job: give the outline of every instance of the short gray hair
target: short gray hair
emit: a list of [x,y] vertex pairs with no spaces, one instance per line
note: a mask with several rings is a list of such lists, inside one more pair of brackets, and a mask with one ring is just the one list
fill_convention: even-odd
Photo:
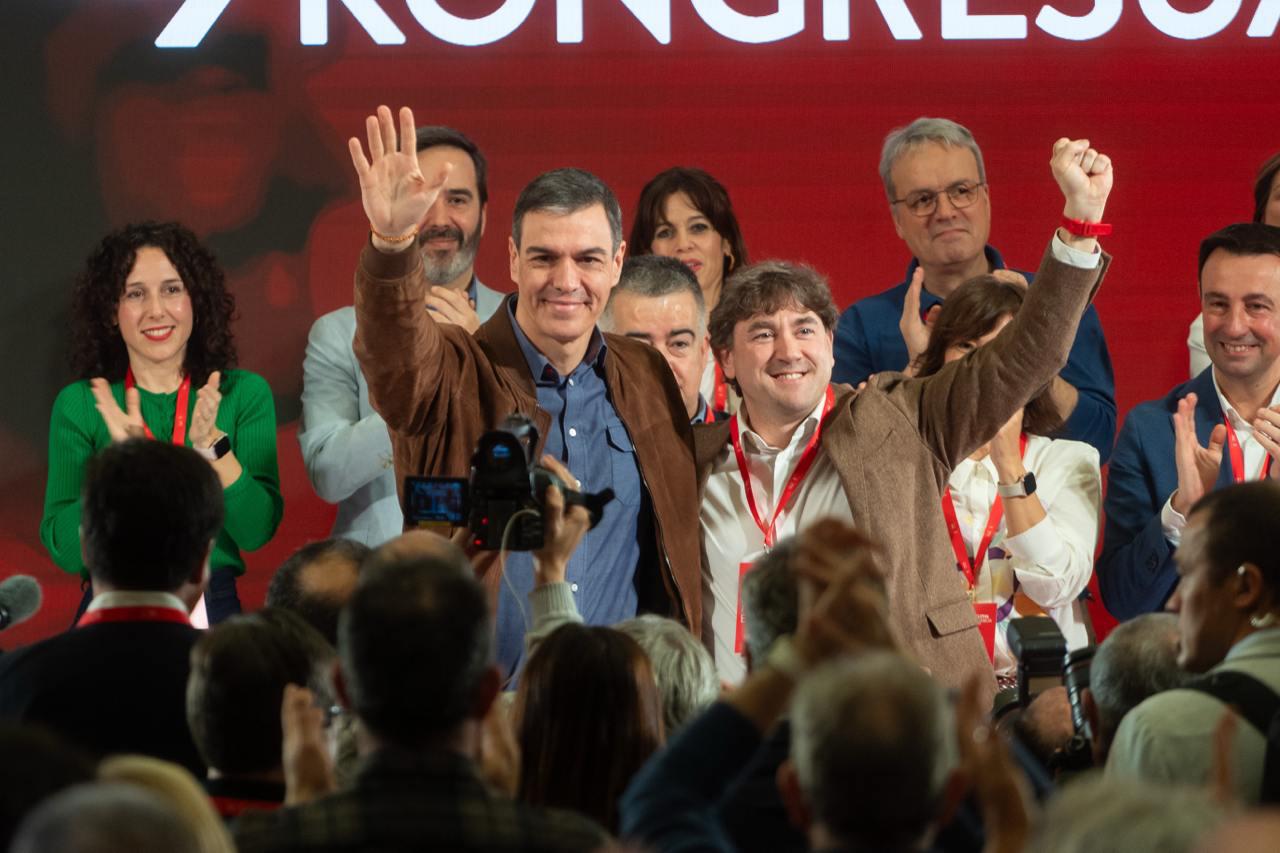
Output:
[[939,814],[948,779],[958,763],[953,714],[944,689],[912,661],[894,652],[873,652],[851,659],[839,660],[819,668],[800,684],[793,707],[791,753],[801,788],[817,821],[843,845],[872,848],[905,849],[918,842]]
[[719,684],[716,668],[709,652],[683,625],[671,619],[652,614],[644,614],[612,626],[636,641],[648,656],[662,701],[665,730],[668,738],[718,698]]
[[513,214],[512,237],[518,249],[521,245],[523,217],[530,212],[548,212],[558,215],[568,215],[600,204],[603,208],[611,230],[612,250],[615,254],[622,241],[622,216],[619,204],[614,194],[602,180],[589,172],[574,168],[561,168],[544,173],[533,179],[521,192],[517,199]]
[[1051,799],[1027,849],[1047,853],[1097,853],[1101,851],[1124,851],[1128,853],[1182,853],[1193,849],[1200,837],[1224,819],[1223,809],[1211,801],[1207,789],[1170,787],[1143,780],[1108,777],[1097,771],[1093,775],[1072,782]]
[[980,182],[986,183],[985,165],[981,151],[972,134],[967,128],[951,120],[943,118],[920,117],[906,126],[895,128],[885,137],[879,166],[880,176],[890,202],[896,198],[896,189],[892,183],[891,171],[896,160],[906,151],[928,143],[967,148],[975,158]]
[[789,564],[796,552],[796,540],[792,537],[781,540],[775,547],[756,559],[742,581],[742,603],[745,626],[744,641],[754,664],[763,661],[778,638],[796,633],[798,618],[798,597],[796,579]]
[[1090,665],[1090,689],[1099,713],[1100,732],[1094,732],[1095,736],[1112,736],[1127,713],[1152,695],[1181,686],[1193,676],[1177,665],[1179,640],[1178,617],[1171,613],[1149,613],[1119,624],[1098,648]]
[[602,328],[612,331],[614,299],[621,293],[629,293],[639,297],[656,298],[676,294],[686,293],[693,298],[698,316],[699,332],[705,332],[707,321],[707,313],[704,295],[695,275],[685,264],[673,258],[655,255],[630,256],[624,262],[619,281],[612,291],[600,321]]

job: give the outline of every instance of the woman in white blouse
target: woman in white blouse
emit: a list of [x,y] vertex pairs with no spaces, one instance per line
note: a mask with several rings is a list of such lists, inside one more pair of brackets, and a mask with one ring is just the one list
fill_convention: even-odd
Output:
[[[1088,644],[1090,630],[1085,604],[1079,599],[1092,574],[1100,506],[1100,475],[1098,451],[1083,442],[1047,438],[1062,422],[1046,388],[1004,426],[996,437],[954,468],[942,507],[957,546],[957,567],[970,581],[971,593],[997,674],[1011,675],[1016,666],[1004,636],[1010,619],[1020,616],[1048,614],[1059,625],[1071,650]],[[1024,288],[988,275],[966,282],[945,301],[933,324],[927,346],[914,362],[915,375],[929,376],[995,338],[1023,304]]]

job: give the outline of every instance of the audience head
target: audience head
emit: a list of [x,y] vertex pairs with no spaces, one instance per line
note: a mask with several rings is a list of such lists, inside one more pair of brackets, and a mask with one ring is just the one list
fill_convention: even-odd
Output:
[[1208,494],[1192,507],[1179,549],[1174,553],[1180,581],[1167,607],[1178,614],[1180,635],[1179,666],[1194,672],[1203,672],[1220,662],[1235,643],[1259,629],[1280,625],[1280,553],[1275,546],[1275,522],[1280,516],[1280,483],[1269,479],[1228,486]]
[[1245,382],[1251,385],[1274,387],[1280,380],[1280,227],[1253,223],[1239,223],[1222,228],[1201,242],[1199,254],[1199,280],[1205,345],[1219,382]]
[[519,291],[515,318],[529,339],[543,350],[585,340],[594,332],[596,323],[621,272],[625,252],[620,207],[610,188],[596,176],[579,169],[558,169],[538,176],[524,188],[516,200],[509,249],[510,274]]
[[193,648],[187,690],[187,721],[204,764],[223,777],[272,775],[281,772],[282,748],[281,708],[285,685],[308,686],[327,707],[333,705],[327,674],[336,653],[323,637],[297,615],[286,610],[269,607],[256,613],[234,617],[204,632]]
[[[204,384],[211,372],[236,366],[236,351],[230,327],[235,308],[234,297],[226,289],[224,275],[216,260],[189,229],[175,222],[144,222],[127,225],[106,235],[90,255],[72,293],[72,370],[81,378],[105,377],[110,381],[122,381],[132,359],[141,356],[154,361],[177,356],[196,388]],[[141,332],[161,321],[174,327],[172,333],[163,341],[152,340]]]
[[779,785],[791,816],[807,824],[813,847],[908,850],[922,843],[956,794],[955,772],[958,762],[953,715],[944,690],[915,663],[891,652],[872,652],[854,659],[836,661],[819,668],[800,684],[793,704],[791,759],[779,774]]
[[16,829],[25,816],[43,801],[59,791],[94,778],[95,766],[89,758],[48,731],[38,726],[6,722],[0,724],[0,765],[5,769],[0,775],[0,850],[9,850]]
[[774,644],[780,637],[793,635],[797,631],[798,617],[798,591],[796,577],[791,566],[797,550],[797,541],[789,537],[782,540],[755,560],[743,579],[741,592],[744,623],[744,652],[749,670],[756,662],[765,660]]
[[1179,636],[1177,616],[1167,613],[1152,613],[1118,624],[1098,648],[1090,664],[1089,685],[1084,694],[1084,704],[1092,725],[1094,766],[1101,766],[1105,763],[1111,743],[1123,717],[1151,695],[1181,686],[1190,676],[1177,665]]
[[266,596],[266,606],[282,608],[296,613],[312,626],[332,645],[336,646],[338,615],[354,591],[361,562],[369,555],[370,549],[362,543],[345,538],[333,538],[307,544],[298,549],[280,566],[272,577]]
[[76,785],[53,796],[38,807],[21,825],[10,848],[11,853],[138,853],[142,851],[165,851],[169,853],[204,853],[197,835],[160,795],[133,784],[118,781]]
[[179,594],[190,606],[200,594],[207,574],[207,561],[214,538],[222,527],[224,512],[223,492],[219,479],[207,461],[191,449],[157,441],[134,439],[110,445],[89,461],[82,496],[82,553],[96,590],[164,591]]
[[709,652],[687,628],[674,620],[653,614],[644,614],[617,624],[615,628],[635,640],[647,656],[662,700],[664,732],[669,737],[718,698],[720,686],[714,663]]
[[1012,722],[1013,730],[1042,767],[1050,768],[1054,767],[1054,756],[1067,748],[1075,734],[1068,694],[1064,686],[1056,685],[1042,691],[1034,697],[1027,707],[1021,710]]
[[838,313],[825,278],[807,266],[778,261],[766,261],[745,267],[736,273],[710,318],[710,342],[727,378],[745,399],[753,428],[759,431],[763,422],[794,423],[818,406],[829,385],[833,363],[833,336]]
[[1255,204],[1252,222],[1263,223],[1272,226],[1280,226],[1280,153],[1276,153],[1262,164],[1254,185],[1254,200]]
[[731,273],[749,262],[746,247],[727,191],[722,184],[705,171],[695,168],[675,167],[658,174],[646,184],[641,193],[629,242],[633,256],[652,254],[675,258],[693,271],[710,307],[714,308],[721,293],[724,281]]
[[639,643],[613,628],[568,624],[557,629],[538,645],[524,669],[516,697],[516,728],[521,757],[518,798],[532,805],[573,810],[616,832],[618,827],[617,801],[633,776],[663,742],[663,707],[650,663]]
[[[966,281],[945,300],[934,321],[927,347],[916,360],[916,376],[928,376],[940,371],[945,364],[961,359],[970,352],[994,340],[1021,308],[1025,297],[1024,288],[989,275],[984,275]],[[1061,418],[1046,386],[1024,408],[1023,423],[1025,431],[1038,435],[1051,435],[1061,424]]]
[[1211,800],[1207,790],[1161,786],[1152,782],[1102,776],[1100,772],[1089,777],[1079,779],[1061,789],[1051,798],[1027,848],[1042,853],[1094,853],[1101,850],[1125,851],[1129,853],[1182,853],[1193,849],[1199,837],[1216,826],[1223,818],[1222,808]]
[[949,119],[920,117],[907,126],[894,129],[885,138],[880,163],[880,175],[889,200],[896,231],[926,270],[966,265],[982,255],[990,230],[990,201],[982,154],[972,134],[964,127]]
[[383,744],[411,749],[455,743],[465,723],[481,720],[497,693],[500,677],[491,663],[492,629],[487,598],[463,552],[443,539],[437,553],[370,560],[361,573],[357,588],[339,620],[339,652],[341,664],[337,685],[344,704],[355,713],[367,732]]
[[101,782],[130,784],[153,793],[196,835],[199,853],[235,853],[235,846],[224,822],[217,813],[204,790],[191,774],[180,766],[151,757],[136,755],[120,755],[105,759],[98,770]]
[[697,413],[700,383],[708,354],[707,313],[702,291],[688,267],[671,258],[654,255],[627,258],[618,285],[613,289],[600,322],[603,330],[644,341],[660,351],[674,374],[689,416]]
[[425,276],[430,284],[443,286],[472,273],[480,239],[485,229],[487,198],[487,161],[477,145],[464,134],[450,127],[426,126],[417,129],[417,154],[421,173],[429,179],[447,165],[453,166],[443,189],[419,226],[417,243],[423,257]]

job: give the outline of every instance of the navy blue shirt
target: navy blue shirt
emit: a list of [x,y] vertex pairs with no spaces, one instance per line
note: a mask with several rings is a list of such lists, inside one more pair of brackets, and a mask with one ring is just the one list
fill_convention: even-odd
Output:
[[[902,283],[879,294],[857,301],[841,315],[835,335],[833,381],[856,386],[874,373],[903,370],[907,366],[908,354],[899,326],[907,289],[919,261],[913,258]],[[1116,423],[1115,383],[1111,362],[1097,311],[1091,304],[1083,316],[1061,377],[1078,390],[1078,405],[1056,436],[1085,442],[1098,449],[1101,464],[1108,460],[1114,443]],[[1006,269],[1002,256],[989,244],[984,251],[992,269]],[[944,300],[925,289],[921,290],[921,311],[926,311]],[[1033,273],[1020,272],[1031,283]]]
[[[514,317],[515,298],[508,305],[513,329],[534,381],[538,406],[551,415],[551,426],[542,451],[562,462],[581,483],[582,492],[596,493],[610,487],[616,496],[606,506],[599,524],[587,533],[569,561],[566,579],[586,624],[608,625],[636,616],[639,604],[635,573],[642,558],[651,559],[654,551],[654,530],[632,442],[609,396],[603,367],[609,351],[599,330],[594,330],[584,360],[569,374],[562,377],[527,337]],[[506,579],[500,587],[497,618],[497,659],[505,674],[513,673],[521,661],[529,607],[528,595],[533,587],[532,555],[527,552],[508,552],[506,560]]]

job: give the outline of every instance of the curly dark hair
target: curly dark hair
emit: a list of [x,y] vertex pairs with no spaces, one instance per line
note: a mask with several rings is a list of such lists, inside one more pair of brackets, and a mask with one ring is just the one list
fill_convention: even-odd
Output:
[[[944,302],[932,329],[928,346],[916,359],[917,376],[929,376],[939,371],[944,365],[947,351],[951,346],[969,341],[976,341],[992,331],[1003,317],[1015,315],[1024,303],[1023,288],[988,275],[981,275],[965,282]],[[1042,436],[1052,436],[1063,423],[1047,385],[1033,397],[1024,408],[1023,425],[1026,432]]]
[[230,325],[235,313],[235,298],[226,290],[224,273],[211,252],[203,246],[193,232],[177,222],[145,222],[129,224],[106,235],[90,255],[73,289],[71,315],[72,338],[71,367],[78,379],[103,377],[112,382],[124,379],[130,358],[115,319],[126,281],[139,249],[152,246],[163,251],[177,270],[191,300],[193,321],[192,334],[185,347],[184,370],[197,386],[203,385],[211,372],[235,367],[238,358]]

